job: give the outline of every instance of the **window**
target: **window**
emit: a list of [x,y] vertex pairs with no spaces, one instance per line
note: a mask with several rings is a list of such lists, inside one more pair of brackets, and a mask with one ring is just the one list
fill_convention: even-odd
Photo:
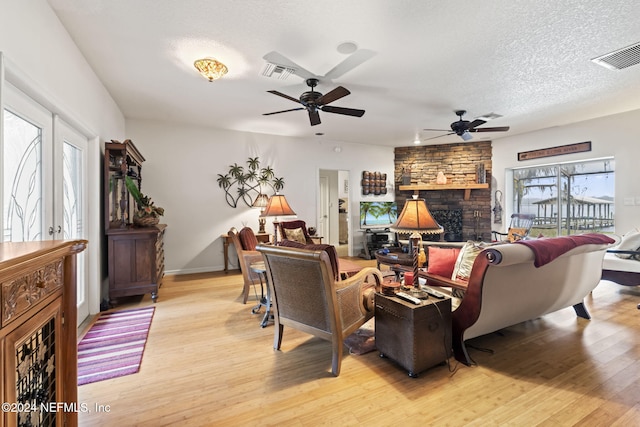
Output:
[[513,212],[535,214],[536,218],[530,234],[534,237],[541,234],[546,237],[591,232],[613,232],[615,225],[615,161],[612,158],[548,165],[513,170]]

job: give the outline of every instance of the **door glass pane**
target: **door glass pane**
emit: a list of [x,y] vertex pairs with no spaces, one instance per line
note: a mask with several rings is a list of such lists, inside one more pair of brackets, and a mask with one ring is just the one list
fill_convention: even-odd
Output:
[[83,227],[82,208],[82,152],[73,145],[65,141],[63,145],[63,225],[64,239],[75,239],[84,237]]
[[3,208],[3,241],[31,241],[44,239],[43,230],[42,147],[42,129],[7,110],[4,110],[4,140],[2,161],[4,193]]

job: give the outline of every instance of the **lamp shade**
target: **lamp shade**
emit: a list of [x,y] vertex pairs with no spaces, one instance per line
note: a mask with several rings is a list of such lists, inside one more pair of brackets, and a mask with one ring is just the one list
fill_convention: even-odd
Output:
[[281,216],[296,215],[296,214],[289,205],[284,195],[279,194],[275,194],[269,199],[268,203],[261,216]]
[[396,222],[390,227],[392,231],[407,233],[432,234],[438,234],[443,232],[444,230],[435,220],[428,209],[424,199],[419,198],[415,197],[407,200]]
[[252,204],[253,209],[254,208],[264,208],[268,205],[269,199],[269,198],[266,194],[260,193],[256,196],[256,197]]

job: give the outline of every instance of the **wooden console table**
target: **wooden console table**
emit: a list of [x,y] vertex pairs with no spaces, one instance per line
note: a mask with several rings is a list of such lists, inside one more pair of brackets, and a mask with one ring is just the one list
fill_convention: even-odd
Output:
[[[224,272],[228,274],[228,267],[229,261],[228,250],[229,244],[233,243],[231,237],[227,233],[223,233],[221,237],[223,243],[224,265]],[[255,235],[259,243],[270,243],[272,234],[267,233],[256,233]]]

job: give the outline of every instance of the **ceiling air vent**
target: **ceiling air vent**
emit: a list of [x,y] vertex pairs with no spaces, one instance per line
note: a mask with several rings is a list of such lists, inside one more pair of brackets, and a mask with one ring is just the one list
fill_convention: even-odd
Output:
[[264,67],[261,74],[266,77],[276,78],[283,80],[288,78],[290,74],[294,74],[296,70],[293,68],[283,66],[278,64],[267,62]]
[[592,59],[594,63],[601,65],[607,68],[617,70],[626,68],[640,63],[640,42],[635,44],[618,50]]

